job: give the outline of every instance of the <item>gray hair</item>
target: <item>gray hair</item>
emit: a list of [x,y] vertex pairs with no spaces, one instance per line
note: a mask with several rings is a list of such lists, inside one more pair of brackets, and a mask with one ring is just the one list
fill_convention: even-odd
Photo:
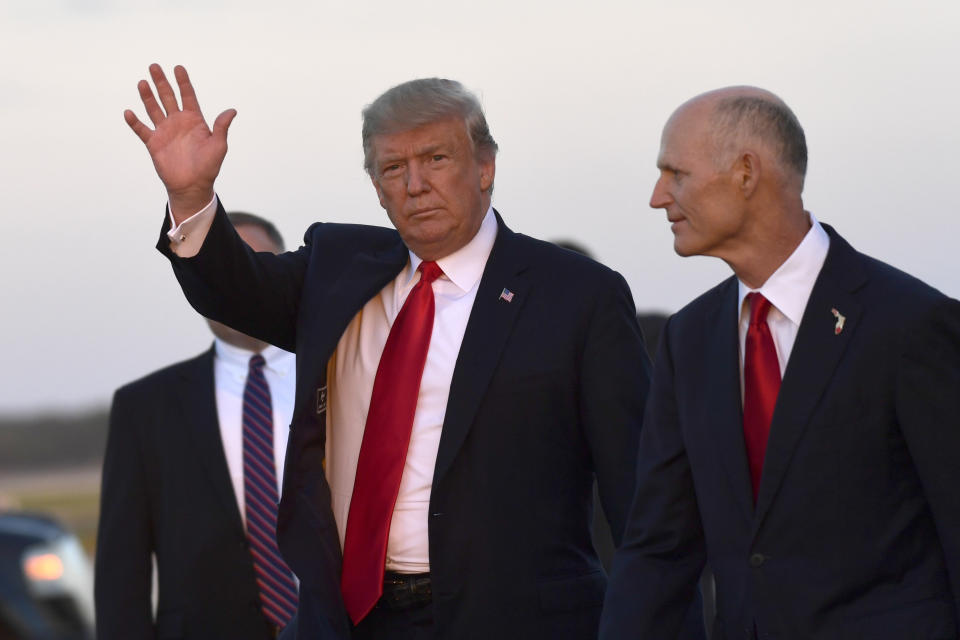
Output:
[[783,168],[793,172],[798,177],[802,188],[807,166],[807,149],[804,131],[797,118],[787,105],[773,96],[741,96],[722,98],[717,103],[713,112],[717,146],[720,152],[718,158],[732,151],[732,147],[744,138],[755,138],[771,147]]
[[389,89],[363,110],[362,138],[364,155],[364,169],[373,176],[373,147],[372,140],[374,136],[404,131],[450,118],[462,118],[475,154],[485,154],[496,155],[498,147],[490,132],[480,103],[476,96],[456,81],[438,78],[426,78],[406,82]]
[[227,212],[227,217],[234,227],[245,225],[256,226],[263,230],[269,239],[275,246],[278,252],[283,252],[285,249],[284,241],[279,231],[273,223],[260,216],[251,213],[239,211]]

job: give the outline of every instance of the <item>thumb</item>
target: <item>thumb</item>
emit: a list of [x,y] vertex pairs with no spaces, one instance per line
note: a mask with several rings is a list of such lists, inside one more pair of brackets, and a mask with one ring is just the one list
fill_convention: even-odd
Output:
[[238,112],[234,109],[228,109],[217,116],[213,124],[212,135],[219,138],[226,140],[228,128]]

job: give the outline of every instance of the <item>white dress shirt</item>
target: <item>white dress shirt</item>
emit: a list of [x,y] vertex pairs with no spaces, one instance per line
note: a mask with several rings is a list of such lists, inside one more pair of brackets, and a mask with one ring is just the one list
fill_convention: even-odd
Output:
[[[428,511],[434,470],[453,372],[480,280],[497,234],[497,223],[491,207],[487,212],[476,235],[466,246],[437,262],[444,274],[432,283],[435,298],[435,319],[420,388],[410,442],[388,537],[386,569],[399,572],[416,573],[429,571]],[[419,278],[420,258],[411,252],[407,266],[356,314],[342,336],[328,366],[327,442],[325,470],[331,491],[333,510],[342,546],[344,538],[360,449],[376,371],[391,327],[408,295]],[[215,214],[217,197],[205,208],[168,232],[173,252],[181,257],[190,257],[198,253]]]
[[782,378],[786,368],[806,306],[819,273],[825,261],[829,247],[829,237],[813,214],[809,214],[811,227],[795,250],[779,268],[757,289],[750,289],[739,279],[739,341],[741,394],[743,389],[743,373],[745,342],[750,316],[750,302],[745,299],[749,293],[759,292],[772,304],[766,319],[776,348]]
[[[240,513],[245,525],[242,420],[243,397],[250,359],[254,352],[237,347],[215,338],[214,373],[216,406],[221,438],[231,480]],[[273,346],[268,346],[261,353],[265,360],[263,371],[270,390],[272,405],[274,455],[279,495],[290,422],[292,417],[295,391],[295,355]]]

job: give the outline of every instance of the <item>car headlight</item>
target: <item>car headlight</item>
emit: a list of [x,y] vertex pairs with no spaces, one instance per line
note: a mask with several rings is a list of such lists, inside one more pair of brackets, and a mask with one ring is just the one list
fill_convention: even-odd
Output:
[[29,547],[24,551],[22,566],[28,589],[34,597],[43,599],[67,597],[74,602],[81,617],[92,624],[93,618],[93,578],[89,560],[78,540],[73,535],[64,535],[47,544],[40,544]]
[[29,582],[47,583],[62,580],[64,573],[64,568],[63,561],[60,556],[54,553],[40,553],[34,552],[24,557],[24,572]]

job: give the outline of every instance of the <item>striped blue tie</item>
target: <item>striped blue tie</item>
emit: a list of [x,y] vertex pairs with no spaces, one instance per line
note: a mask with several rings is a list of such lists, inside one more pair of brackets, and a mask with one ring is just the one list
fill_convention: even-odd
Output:
[[246,527],[264,614],[272,624],[282,628],[292,618],[297,606],[297,590],[290,570],[280,556],[275,539],[278,496],[274,455],[272,405],[271,396],[263,371],[265,360],[260,354],[251,357],[243,399],[243,448]]

